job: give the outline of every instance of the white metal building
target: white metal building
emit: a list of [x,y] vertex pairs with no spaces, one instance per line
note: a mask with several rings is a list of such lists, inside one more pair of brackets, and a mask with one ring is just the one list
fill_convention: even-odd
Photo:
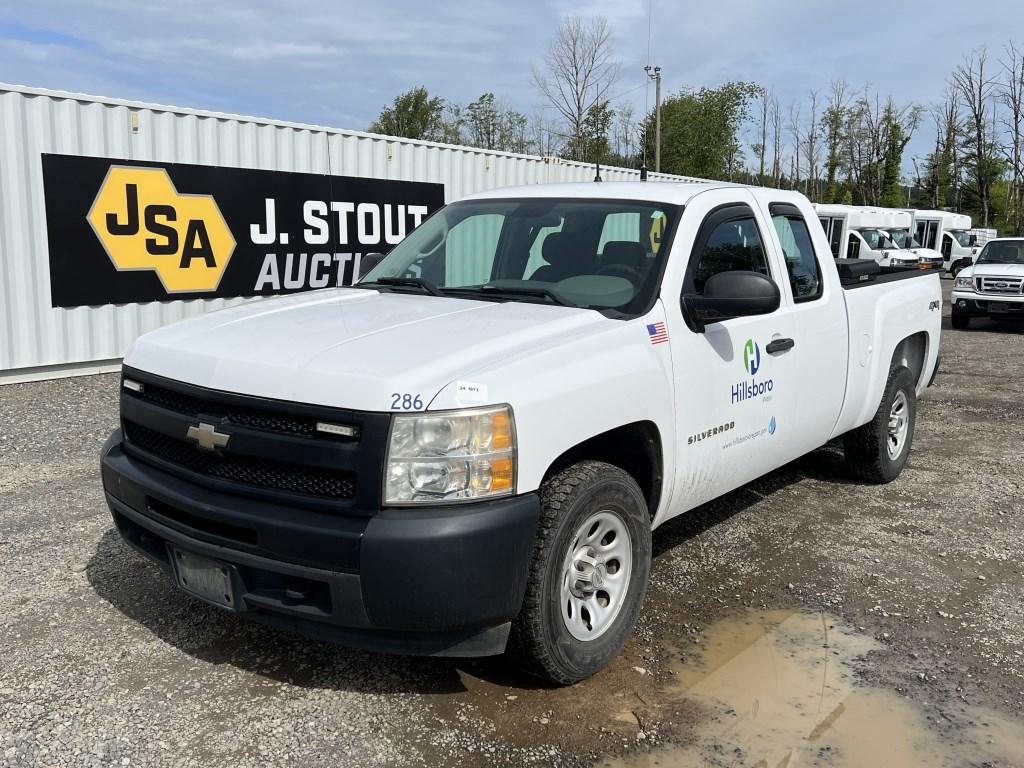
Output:
[[[521,155],[395,138],[323,127],[0,84],[0,383],[112,370],[135,337],[163,324],[245,300],[236,298],[176,300],[64,308],[51,305],[47,223],[41,156],[51,154],[381,179],[443,183],[445,201],[484,189],[520,184],[593,180],[594,166],[552,158]],[[640,178],[637,170],[602,167],[602,177],[608,181]],[[684,180],[680,177],[651,174],[651,179]]]

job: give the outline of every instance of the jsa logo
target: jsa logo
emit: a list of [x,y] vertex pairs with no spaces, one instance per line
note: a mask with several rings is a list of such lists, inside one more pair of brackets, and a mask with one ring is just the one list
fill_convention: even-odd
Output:
[[212,195],[180,195],[164,169],[112,166],[103,182],[87,218],[116,269],[125,271],[154,270],[168,293],[214,291],[218,286],[235,247],[235,241]]

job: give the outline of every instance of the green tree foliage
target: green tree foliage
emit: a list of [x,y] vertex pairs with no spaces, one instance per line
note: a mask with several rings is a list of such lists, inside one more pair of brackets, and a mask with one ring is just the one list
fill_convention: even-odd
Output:
[[839,174],[842,167],[843,148],[848,107],[845,83],[840,80],[833,83],[830,99],[824,111],[820,125],[825,148],[825,185],[823,201],[827,203],[840,203],[847,191],[839,179]]
[[[665,100],[662,106],[662,145],[661,162],[662,172],[716,179],[730,179],[736,174],[738,161],[742,154],[739,133],[741,125],[748,119],[750,102],[762,92],[757,85],[744,82],[729,82],[717,88],[702,88],[696,91],[684,89]],[[648,157],[654,157],[655,115],[653,111],[645,119],[644,136]]]
[[444,138],[444,126],[442,118],[445,104],[443,98],[430,96],[425,87],[417,86],[397,96],[391,105],[383,109],[376,120],[369,126],[369,131],[398,137],[425,140],[440,140]]
[[464,107],[468,129],[468,133],[464,143],[483,148],[503,151],[523,153],[529,151],[530,143],[526,137],[528,125],[528,118],[518,111],[504,108],[497,104],[494,93],[488,92]]
[[610,107],[607,100],[596,104],[588,111],[583,123],[581,137],[583,145],[582,151],[579,155],[584,162],[608,164],[611,157],[611,147],[609,136],[615,113]]
[[903,153],[910,136],[905,130],[897,112],[890,100],[884,111],[882,121],[882,145],[880,205],[889,208],[898,208],[905,204],[905,197],[901,181],[901,172]]

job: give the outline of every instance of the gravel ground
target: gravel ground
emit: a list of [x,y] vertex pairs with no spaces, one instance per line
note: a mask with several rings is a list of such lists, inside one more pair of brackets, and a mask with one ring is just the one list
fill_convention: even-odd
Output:
[[1021,327],[978,321],[966,332],[951,331],[946,322],[941,373],[920,404],[917,433],[908,467],[899,480],[882,488],[849,482],[835,446],[825,448],[658,529],[650,593],[635,637],[608,670],[572,689],[548,689],[522,677],[500,659],[467,662],[391,657],[332,647],[244,622],[175,592],[165,575],[121,544],[103,502],[97,467],[98,449],[116,422],[116,375],[0,387],[0,765],[390,766],[421,765],[584,765],[667,742],[680,743],[705,714],[669,685],[682,643],[699,655],[704,628],[747,608],[825,610],[876,641],[860,670],[864,681],[912,701],[944,737],[955,738],[959,713],[968,702],[1020,722],[1024,700],[1024,478],[1020,457],[1024,409],[1018,384],[1024,375],[1024,334]]

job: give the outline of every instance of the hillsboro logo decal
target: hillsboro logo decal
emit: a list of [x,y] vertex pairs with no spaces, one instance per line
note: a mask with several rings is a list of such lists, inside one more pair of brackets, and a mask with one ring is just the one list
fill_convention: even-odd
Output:
[[742,348],[742,354],[744,369],[752,378],[739,381],[731,387],[731,403],[734,404],[758,397],[769,399],[769,394],[774,390],[774,382],[771,378],[759,379],[755,376],[761,369],[761,356],[759,347],[753,339],[747,339]]
[[211,195],[185,195],[179,194],[165,169],[112,166],[100,188],[87,218],[115,268],[120,271],[150,270],[156,272],[167,294],[216,291],[237,243]]
[[760,365],[760,350],[758,345],[752,339],[748,339],[745,344],[743,353],[744,359],[744,367],[750,375],[756,375]]

